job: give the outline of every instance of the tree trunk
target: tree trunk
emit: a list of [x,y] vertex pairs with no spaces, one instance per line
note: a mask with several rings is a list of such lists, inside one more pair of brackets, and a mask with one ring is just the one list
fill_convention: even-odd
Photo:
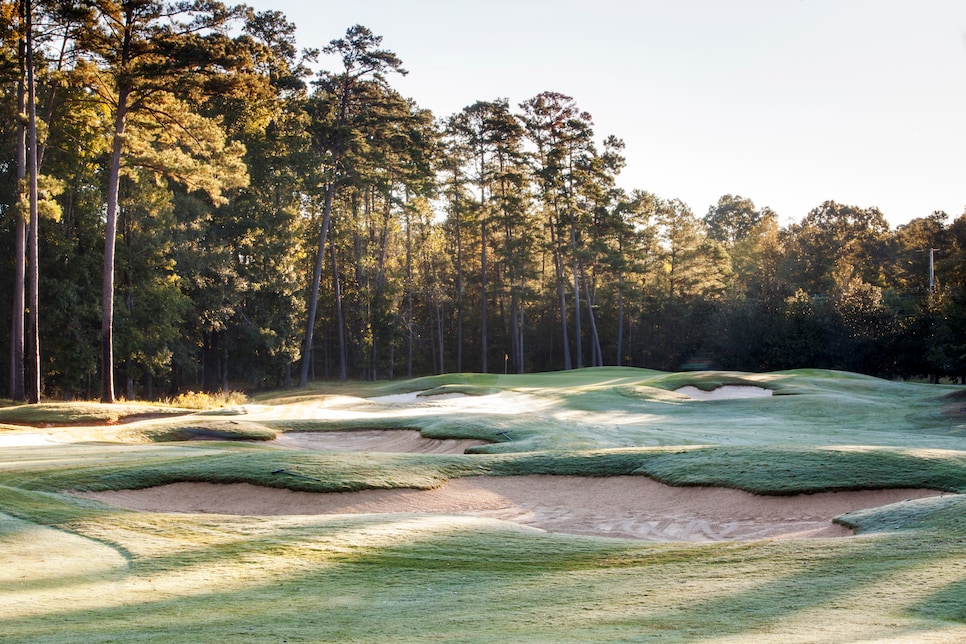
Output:
[[510,308],[508,336],[510,346],[509,355],[513,362],[515,370],[521,358],[518,352],[518,334],[520,331],[518,324],[518,302],[517,294],[511,283]]
[[136,398],[134,378],[133,377],[133,368],[134,368],[132,360],[129,357],[126,361],[126,372],[125,376],[126,388],[126,396],[128,401],[132,401]]
[[15,231],[14,299],[13,297],[10,360],[10,393],[12,400],[19,402],[26,400],[24,363],[25,339],[24,317],[25,313],[25,274],[26,224],[22,215],[18,212],[16,216]]
[[435,305],[436,304],[437,327],[439,350],[439,373],[442,374],[446,373],[444,360],[445,356],[444,337],[444,323],[443,306],[440,300],[438,286],[434,290]]
[[226,393],[230,390],[229,371],[229,339],[227,331],[222,333],[222,346],[223,350],[221,355],[220,364],[221,386],[221,391]]
[[603,366],[603,361],[602,354],[593,307],[593,302],[588,282],[584,273],[583,263],[580,263],[580,272],[584,284],[585,296],[588,308],[588,317],[591,327],[592,355],[591,366]]
[[517,367],[517,373],[524,374],[524,343],[525,315],[524,295],[525,293],[525,281],[521,280],[521,294],[518,312],[519,317],[518,334],[518,353],[519,357]]
[[488,360],[487,315],[487,248],[486,226],[485,221],[481,223],[481,346],[481,373],[488,373]]
[[551,236],[557,238],[553,240],[554,250],[553,256],[557,291],[561,323],[562,339],[564,362],[564,369],[568,370],[572,369],[572,363],[569,344],[566,301],[564,288],[563,265],[559,243],[559,235],[555,235],[553,224],[551,224]]
[[[409,210],[407,207],[405,211],[406,241],[406,287],[407,316],[406,320],[407,328],[407,377],[412,379],[413,373],[413,350],[414,340],[413,317],[413,281],[412,258],[412,245],[411,222]],[[388,221],[385,226],[388,228]]]
[[217,390],[221,377],[220,365],[221,359],[219,350],[220,334],[219,332],[212,331],[203,333],[202,359],[201,361],[202,369],[201,388],[203,391],[210,392]]
[[27,353],[29,380],[26,384],[28,402],[36,404],[40,402],[41,390],[41,369],[39,335],[39,254],[38,169],[38,144],[36,114],[36,102],[32,26],[32,2],[27,0],[25,4],[26,14],[26,41],[25,45],[27,80],[28,138],[27,171],[29,182],[30,219],[28,223],[27,242],[29,273],[27,277],[27,305],[29,309],[27,327],[28,349]]
[[583,367],[582,340],[582,331],[580,299],[581,301],[576,240],[576,229],[575,216],[571,214],[570,232],[571,240],[571,251],[573,255],[573,280],[575,304],[575,325],[576,365],[578,369]]
[[322,271],[324,260],[325,243],[330,225],[332,203],[336,186],[334,181],[327,186],[323,211],[323,216],[310,291],[310,298],[307,317],[306,332],[303,344],[299,383],[299,387],[307,387],[310,359],[313,345],[315,325]]
[[623,366],[623,344],[624,308],[624,281],[623,270],[618,274],[618,316],[617,327],[618,333],[617,337],[616,366]]
[[456,373],[462,373],[463,333],[463,267],[462,248],[461,225],[461,215],[458,200],[455,207],[456,218],[457,267],[456,284],[457,333],[457,338]]
[[376,381],[378,378],[378,340],[373,336],[371,351],[371,367],[369,380]]
[[347,381],[347,353],[345,333],[344,313],[340,280],[337,261],[337,255],[334,244],[329,244],[332,263],[333,277],[333,288],[335,301],[337,334],[339,350],[339,381]]
[[[344,148],[344,139],[340,138],[335,141],[331,164],[334,174],[326,189],[323,211],[323,215],[310,292],[310,298],[300,371],[299,387],[307,386],[313,343],[320,285],[325,253],[325,243],[330,228],[332,205],[338,179],[338,170]],[[347,121],[349,97],[353,80],[347,73],[342,78],[340,106],[336,129],[343,127]]]
[[[21,65],[17,91],[18,115],[16,175],[19,199],[14,213],[15,219],[14,225],[15,245],[13,298],[10,354],[10,396],[15,401],[26,401],[24,362],[25,341],[24,336],[26,260],[26,219],[24,215],[24,197],[21,186],[27,175],[26,165],[27,128],[23,116],[26,111],[26,67],[25,41],[21,38],[18,43],[19,60]],[[25,22],[26,1],[22,0],[19,5],[21,20]]]
[[108,178],[102,292],[101,348],[102,369],[101,378],[101,403],[115,403],[113,363],[113,321],[114,287],[114,259],[116,240],[117,220],[121,157],[125,127],[127,94],[122,91],[118,98],[118,105],[114,123],[114,132]]

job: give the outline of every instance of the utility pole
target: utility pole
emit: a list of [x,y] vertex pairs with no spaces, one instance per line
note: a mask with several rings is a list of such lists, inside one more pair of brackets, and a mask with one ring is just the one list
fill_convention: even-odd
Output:
[[934,293],[935,274],[934,273],[934,252],[940,249],[930,248],[929,251],[929,290],[930,294]]

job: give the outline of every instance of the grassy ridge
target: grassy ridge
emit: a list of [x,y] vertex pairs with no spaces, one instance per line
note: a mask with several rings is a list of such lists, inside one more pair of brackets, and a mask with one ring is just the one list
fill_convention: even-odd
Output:
[[917,487],[960,493],[966,492],[966,453],[894,448],[859,449],[855,448],[710,447],[684,448],[628,449],[566,453],[538,452],[497,455],[452,455],[304,452],[211,443],[198,455],[146,460],[140,452],[109,458],[109,464],[79,465],[38,474],[8,469],[0,472],[0,482],[28,489],[51,491],[70,489],[94,491],[143,488],[175,482],[244,483],[305,491],[324,492],[403,487],[421,489],[435,488],[450,478],[481,475],[502,476],[535,474],[590,476],[644,475],[675,486],[717,486],[739,489],[758,494],[780,495],[849,490]]

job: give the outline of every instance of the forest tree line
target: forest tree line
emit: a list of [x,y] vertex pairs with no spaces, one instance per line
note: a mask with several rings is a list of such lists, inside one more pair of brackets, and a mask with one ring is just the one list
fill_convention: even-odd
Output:
[[11,397],[157,398],[182,391],[303,385],[311,379],[378,379],[450,372],[516,373],[613,365],[671,370],[708,367],[753,371],[807,367],[843,369],[887,377],[966,377],[966,217],[930,212],[892,230],[879,208],[826,201],[784,227],[775,212],[745,197],[726,194],[700,214],[675,198],[620,186],[624,144],[617,136],[598,136],[592,118],[569,96],[547,90],[517,105],[500,98],[479,101],[449,116],[434,115],[393,89],[403,62],[364,26],[353,26],[323,49],[337,68],[313,72],[318,52],[296,48],[295,27],[280,13],[212,2],[15,0],[0,3],[0,263],[1,337],[6,340],[0,377]]

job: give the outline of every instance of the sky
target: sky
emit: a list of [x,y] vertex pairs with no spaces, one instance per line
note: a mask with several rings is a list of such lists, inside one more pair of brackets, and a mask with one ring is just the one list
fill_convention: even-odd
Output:
[[[321,48],[356,24],[365,25],[402,59],[408,75],[391,79],[395,89],[442,119],[480,100],[508,99],[513,107],[543,91],[563,92],[593,116],[598,141],[612,134],[625,140],[627,164],[618,182],[626,189],[639,189],[687,203],[699,218],[724,194],[740,195],[777,212],[782,225],[799,221],[826,200],[862,207],[878,207],[893,227],[942,209],[954,220],[966,211],[966,0],[381,0],[337,1],[247,0],[257,10],[280,10],[296,25],[299,48]],[[336,71],[339,62],[322,57],[320,66]]]

